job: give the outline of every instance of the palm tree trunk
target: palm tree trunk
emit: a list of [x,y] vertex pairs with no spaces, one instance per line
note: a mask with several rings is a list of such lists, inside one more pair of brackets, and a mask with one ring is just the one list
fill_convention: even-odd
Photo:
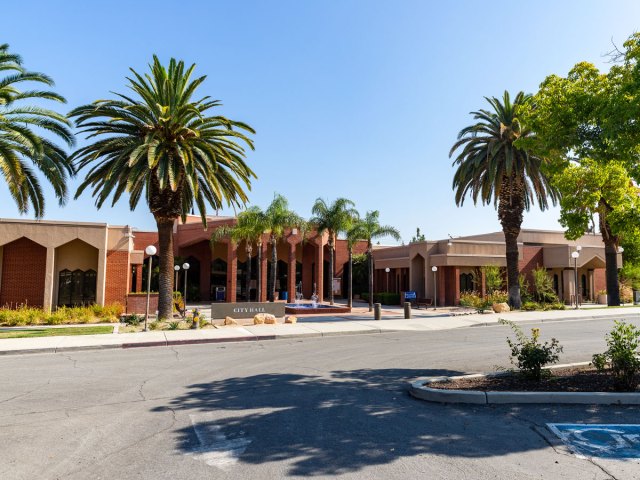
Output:
[[329,293],[330,305],[334,305],[333,281],[334,274],[335,270],[334,262],[335,258],[334,251],[335,240],[332,233],[330,234],[329,243],[330,267],[330,272]]
[[246,253],[247,253],[247,257],[246,280],[246,293],[247,297],[246,301],[249,302],[251,301],[250,295],[251,275],[252,266],[251,265],[251,256],[252,250],[251,246],[249,242],[247,242]]
[[521,301],[519,281],[519,256],[517,240],[520,233],[523,219],[525,190],[520,180],[517,179],[515,173],[510,177],[503,177],[498,208],[498,214],[502,227],[505,238],[507,274],[507,283],[509,298],[508,302],[512,309],[521,309]]
[[261,298],[262,286],[261,282],[262,278],[262,242],[257,245],[258,250],[257,257],[257,289],[256,293],[257,299],[256,297],[257,302],[261,302]]
[[348,284],[348,308],[352,308],[353,289],[351,288],[353,287],[352,282],[353,276],[352,272],[353,262],[353,252],[352,248],[349,248],[349,258],[348,263],[349,267]]
[[369,280],[369,312],[373,311],[373,298],[374,294],[373,290],[374,286],[374,279],[373,275],[374,271],[373,266],[372,247],[370,246],[367,252],[368,258]]
[[272,256],[271,278],[271,286],[269,294],[269,301],[274,302],[275,300],[275,295],[277,275],[277,240],[273,236],[271,240],[272,246]]
[[173,314],[173,284],[174,262],[173,237],[173,229],[174,219],[163,217],[157,217],[156,220],[158,230],[159,246],[159,284],[158,307],[158,320],[165,320],[171,319]]

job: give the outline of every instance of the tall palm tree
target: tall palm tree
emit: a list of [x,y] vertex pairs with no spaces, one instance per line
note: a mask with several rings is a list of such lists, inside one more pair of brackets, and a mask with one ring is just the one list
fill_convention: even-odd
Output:
[[[238,214],[236,224],[219,228],[214,231],[211,238],[212,243],[228,236],[236,245],[243,241],[245,242],[245,250],[247,257],[246,277],[245,277],[247,297],[246,301],[250,302],[250,292],[252,261],[252,254],[254,243],[258,250],[257,269],[258,285],[261,277],[262,237],[266,227],[265,215],[259,207],[254,206]],[[257,291],[259,302],[260,287]],[[230,244],[228,248],[232,248]]]
[[24,70],[20,56],[9,52],[9,46],[3,43],[0,47],[0,70],[9,73],[0,79],[0,170],[8,186],[10,194],[22,214],[27,213],[32,206],[37,219],[44,215],[44,197],[40,183],[29,162],[41,173],[52,186],[60,205],[65,205],[67,198],[67,178],[74,175],[74,170],[66,152],[59,146],[39,134],[38,130],[47,131],[71,147],[74,143],[74,138],[69,128],[70,123],[65,116],[51,110],[31,105],[25,105],[24,100],[49,100],[61,103],[67,103],[63,96],[47,90],[31,90],[21,91],[17,85],[27,82],[33,82],[49,86],[54,86],[53,80],[44,74]]
[[359,215],[354,216],[352,226],[346,231],[346,238],[348,253],[348,272],[347,299],[348,307],[352,309],[353,303],[353,250],[356,243],[361,240],[360,236],[359,225],[360,220]]
[[352,230],[351,235],[367,242],[367,252],[369,275],[368,273],[369,289],[369,311],[373,311],[373,291],[374,287],[373,283],[374,277],[373,252],[373,241],[380,238],[386,237],[390,237],[397,241],[400,240],[400,232],[395,228],[388,225],[380,225],[379,218],[379,211],[368,211],[363,219],[359,220],[354,226]]
[[314,216],[309,221],[315,225],[318,235],[328,231],[328,240],[330,260],[331,282],[331,286],[329,292],[330,305],[334,305],[334,297],[332,283],[335,272],[335,244],[337,237],[340,233],[347,232],[351,226],[354,218],[358,215],[355,209],[355,205],[351,200],[344,198],[338,198],[332,204],[328,204],[324,199],[318,198],[311,209]]
[[159,238],[159,317],[163,320],[172,316],[173,226],[179,217],[184,220],[195,204],[206,227],[206,202],[216,209],[225,205],[242,206],[247,200],[245,189],[249,189],[254,173],[245,162],[245,150],[238,141],[253,149],[253,141],[244,134],[255,132],[247,125],[218,115],[210,117],[211,111],[221,103],[206,96],[194,100],[194,94],[207,76],[191,79],[195,64],[186,69],[183,62],[171,59],[166,69],[155,55],[148,74],[142,75],[131,69],[132,77],[126,78],[133,95],[116,94],[117,99],[101,100],[76,108],[69,114],[92,142],[72,154],[79,170],[91,167],[75,196],[79,197],[87,187],[91,187],[99,209],[112,194],[112,206],[127,192],[132,211],[143,195],[156,221]]
[[543,159],[513,145],[517,140],[534,134],[520,120],[520,115],[531,100],[531,96],[519,91],[512,103],[509,94],[506,90],[502,99],[484,97],[491,106],[491,111],[481,110],[471,113],[477,122],[460,130],[457,141],[450,150],[450,158],[458,148],[462,148],[452,164],[457,167],[453,181],[456,204],[461,207],[468,193],[476,205],[479,199],[483,204],[493,203],[497,208],[505,239],[509,304],[516,309],[521,308],[521,301],[519,284],[518,253],[517,239],[520,233],[524,210],[529,210],[533,202],[537,201],[542,211],[548,208],[548,198],[555,205],[559,196],[544,171]]
[[275,295],[277,276],[277,244],[284,236],[285,232],[289,229],[303,225],[306,221],[290,209],[287,199],[283,196],[279,194],[275,194],[271,203],[265,211],[265,216],[266,230],[269,235],[269,242],[271,245],[271,255],[270,288],[268,294],[269,301],[275,301]]

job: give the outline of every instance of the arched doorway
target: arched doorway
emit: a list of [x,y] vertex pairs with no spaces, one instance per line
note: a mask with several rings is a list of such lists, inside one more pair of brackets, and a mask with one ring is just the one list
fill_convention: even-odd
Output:
[[425,298],[425,260],[423,256],[418,253],[411,261],[411,290],[416,291],[417,298]]
[[211,300],[217,301],[221,300],[216,296],[217,288],[221,287],[225,289],[224,299],[228,298],[228,292],[226,292],[227,274],[227,262],[220,258],[216,258],[211,262],[210,269],[210,279],[211,289],[210,296]]

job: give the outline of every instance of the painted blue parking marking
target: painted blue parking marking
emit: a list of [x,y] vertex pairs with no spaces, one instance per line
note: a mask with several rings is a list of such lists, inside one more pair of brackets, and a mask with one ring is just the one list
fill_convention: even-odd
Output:
[[563,443],[579,457],[590,458],[594,457],[612,459],[640,459],[640,425],[636,424],[562,424],[550,423],[546,426],[561,439]]

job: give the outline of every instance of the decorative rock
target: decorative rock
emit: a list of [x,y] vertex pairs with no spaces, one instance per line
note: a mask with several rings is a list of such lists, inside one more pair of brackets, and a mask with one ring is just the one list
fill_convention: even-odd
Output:
[[231,317],[227,316],[226,316],[224,320],[224,325],[238,325],[238,322]]
[[277,320],[275,316],[271,314],[264,314],[264,323],[267,324],[277,324]]
[[508,304],[506,303],[497,303],[492,305],[493,310],[495,313],[499,313],[510,312],[510,308]]
[[264,324],[265,322],[264,315],[263,313],[259,313],[254,316],[253,321],[254,325]]
[[285,323],[292,324],[296,324],[297,322],[297,317],[293,316],[287,316],[285,319]]

